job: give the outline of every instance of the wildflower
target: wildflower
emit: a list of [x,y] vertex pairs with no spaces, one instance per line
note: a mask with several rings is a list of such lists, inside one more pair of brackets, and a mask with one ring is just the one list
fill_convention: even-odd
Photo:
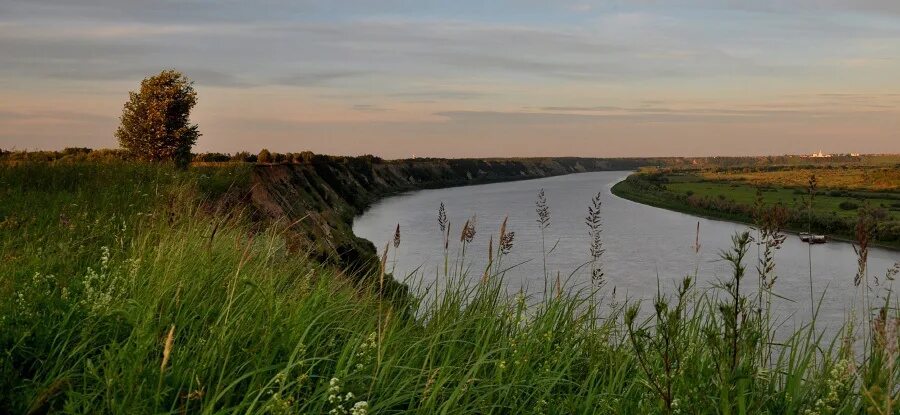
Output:
[[368,336],[359,346],[355,355],[357,361],[354,367],[355,367],[358,372],[371,363],[377,350],[377,333],[372,331]]
[[368,414],[368,403],[365,401],[356,402],[351,408],[349,412],[345,406],[356,399],[355,393],[349,392],[342,395],[342,388],[339,378],[333,377],[329,382],[328,395],[327,400],[332,405],[332,409],[328,412],[330,415],[361,414]]
[[284,397],[279,393],[274,393],[265,407],[267,413],[280,414],[288,414],[292,413],[291,408],[293,405],[293,397]]
[[276,385],[278,385],[282,384],[286,381],[287,377],[286,373],[282,372],[276,374],[273,380]]
[[365,401],[359,401],[354,404],[350,411],[350,415],[368,415],[369,404]]
[[302,387],[309,379],[309,375],[304,373],[297,378],[296,383],[298,387]]
[[340,379],[332,377],[329,382],[328,395],[328,402],[334,404],[339,403],[341,399],[340,394],[342,390],[340,384]]
[[825,395],[816,400],[812,408],[808,408],[803,411],[803,415],[810,415],[826,413],[831,413],[840,403],[840,393],[845,390],[850,380],[852,373],[851,362],[846,359],[841,359],[833,365],[825,380]]

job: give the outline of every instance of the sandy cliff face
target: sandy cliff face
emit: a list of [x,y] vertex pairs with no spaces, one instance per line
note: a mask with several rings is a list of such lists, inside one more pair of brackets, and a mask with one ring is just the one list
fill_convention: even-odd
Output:
[[289,228],[289,240],[294,248],[324,262],[351,268],[371,266],[377,260],[375,247],[369,242],[352,234],[352,219],[373,202],[382,197],[404,191],[482,183],[529,179],[589,171],[631,169],[640,165],[639,161],[623,159],[554,158],[534,159],[427,159],[383,161],[369,157],[336,157],[318,156],[307,164],[256,165],[253,175],[252,201],[265,220],[274,221]]

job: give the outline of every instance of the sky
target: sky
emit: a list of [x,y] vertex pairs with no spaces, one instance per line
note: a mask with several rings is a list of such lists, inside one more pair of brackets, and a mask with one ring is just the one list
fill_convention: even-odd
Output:
[[194,151],[310,151],[332,154],[373,154],[386,157],[582,156],[586,157],[803,154],[820,150],[833,153],[900,153],[900,0],[668,0],[521,0],[517,1],[339,0],[160,0],[0,0],[0,148],[26,150],[72,147],[117,147],[114,132],[129,91],[137,89],[142,79],[171,67],[192,78],[199,100],[192,115],[202,134]]

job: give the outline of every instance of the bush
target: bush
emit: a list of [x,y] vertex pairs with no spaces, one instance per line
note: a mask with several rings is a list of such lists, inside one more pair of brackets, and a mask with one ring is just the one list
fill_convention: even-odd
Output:
[[259,154],[256,161],[259,163],[270,163],[274,160],[273,159],[272,155],[269,150],[265,149],[263,149]]
[[193,156],[193,162],[227,162],[231,160],[231,156],[227,154],[219,153],[201,153]]
[[844,201],[839,204],[839,208],[843,210],[857,210],[859,207],[859,205],[853,202],[848,201]]

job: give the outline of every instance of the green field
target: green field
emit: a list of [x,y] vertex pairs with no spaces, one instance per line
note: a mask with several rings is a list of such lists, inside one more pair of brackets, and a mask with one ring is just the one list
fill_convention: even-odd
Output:
[[[749,297],[739,287],[750,283],[742,269],[755,266],[745,234],[736,236],[731,261],[735,274],[721,287],[695,287],[687,282],[672,294],[639,304],[610,303],[610,287],[596,286],[594,291],[569,293],[549,277],[554,294],[531,305],[528,292],[510,298],[502,282],[506,265],[501,249],[494,252],[492,266],[468,285],[460,267],[436,272],[449,287],[425,305],[418,296],[383,296],[382,272],[356,276],[312,258],[289,243],[293,224],[264,221],[246,196],[252,190],[250,165],[177,170],[164,165],[111,162],[107,163],[28,163],[0,166],[0,366],[0,413],[125,413],[362,414],[779,413],[897,413],[900,367],[891,324],[900,316],[886,285],[872,288],[873,324],[857,332],[859,344],[850,335],[823,339],[806,327],[774,343],[774,324],[764,306],[771,296]],[[453,235],[447,255],[452,259],[465,246]]]
[[[786,228],[798,232],[810,229],[836,238],[852,240],[856,237],[855,226],[862,209],[877,218],[876,245],[900,249],[900,184],[893,181],[898,169],[886,168],[857,168],[852,172],[842,175],[846,170],[838,167],[813,171],[817,178],[817,187],[812,198],[812,212],[808,210],[809,190],[798,183],[808,181],[810,171],[803,169],[747,173],[740,170],[732,172],[666,171],[647,171],[633,175],[612,188],[615,194],[635,201],[682,212],[752,224],[758,204],[765,209],[778,205],[787,209],[789,216]],[[864,187],[863,176],[876,177],[874,190]]]
[[[887,192],[819,190],[813,199],[813,213],[833,215],[847,219],[857,218],[857,210],[853,206],[859,207],[868,202],[871,206],[884,209],[887,215],[885,219],[891,221],[900,220],[900,192]],[[688,174],[668,176],[667,190],[671,192],[719,198],[724,197],[737,203],[750,206],[756,203],[758,186],[741,182],[730,182],[708,181],[699,176]],[[764,203],[768,205],[779,203],[798,209],[806,209],[807,190],[797,187],[790,188],[782,187],[762,187],[762,196]],[[849,203],[846,208],[841,208],[842,203]]]

